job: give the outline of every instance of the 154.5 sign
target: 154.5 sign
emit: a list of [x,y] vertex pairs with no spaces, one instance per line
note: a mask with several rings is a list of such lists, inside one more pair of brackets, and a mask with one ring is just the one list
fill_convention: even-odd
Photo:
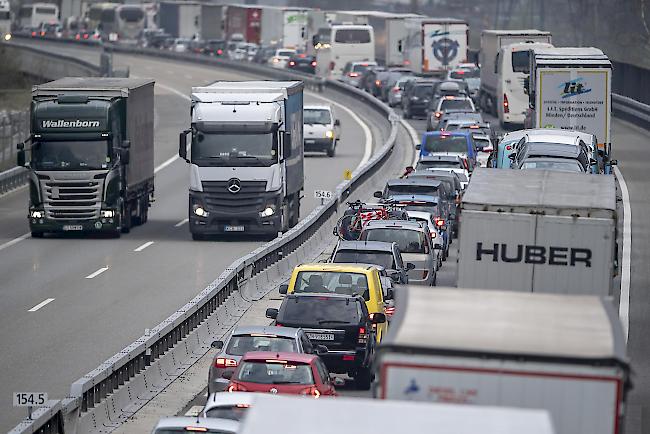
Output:
[[44,406],[48,399],[47,393],[20,392],[14,392],[13,395],[13,407],[31,407]]

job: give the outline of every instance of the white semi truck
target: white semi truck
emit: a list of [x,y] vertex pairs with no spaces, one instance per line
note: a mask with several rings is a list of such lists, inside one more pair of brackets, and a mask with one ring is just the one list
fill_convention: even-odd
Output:
[[396,290],[396,311],[388,333],[379,345],[376,357],[375,397],[388,400],[404,400],[475,406],[498,406],[548,410],[557,434],[616,434],[621,432],[627,394],[630,387],[630,369],[622,327],[611,299],[593,296],[572,296],[553,294],[537,294],[480,289],[438,288],[434,291],[419,286],[404,286]]
[[[481,35],[481,47],[479,57],[479,62],[481,66],[481,86],[479,94],[479,105],[485,111],[499,117],[502,123],[523,124],[528,101],[518,102],[522,100],[524,80],[528,73],[528,51],[519,49],[511,50],[501,53],[502,49],[512,44],[520,43],[535,44],[552,44],[552,37],[550,32],[533,29],[525,30],[485,30]],[[503,105],[507,100],[508,106]],[[506,108],[508,109],[508,113],[504,113]],[[506,53],[509,58],[505,60]],[[505,91],[506,96],[501,95]],[[521,107],[523,103],[523,114]]]
[[[303,83],[264,81],[234,82],[218,81],[208,86],[192,88],[191,127],[180,134],[179,155],[190,164],[189,207],[189,227],[194,239],[200,239],[208,235],[239,234],[273,236],[296,225],[299,220],[300,200],[304,184],[303,155]],[[192,138],[188,144],[188,134]]]
[[502,289],[524,292],[556,292],[554,293],[608,296],[612,294],[613,278],[616,272],[616,251],[617,218],[615,180],[608,176],[534,170],[484,170],[475,170],[461,202],[459,241],[458,286],[468,288]]

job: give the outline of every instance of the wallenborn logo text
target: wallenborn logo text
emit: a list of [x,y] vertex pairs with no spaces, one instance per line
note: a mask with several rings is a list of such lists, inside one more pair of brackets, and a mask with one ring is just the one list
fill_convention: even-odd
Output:
[[96,128],[100,126],[100,122],[96,120],[80,120],[78,119],[69,121],[60,119],[58,120],[42,120],[42,128]]

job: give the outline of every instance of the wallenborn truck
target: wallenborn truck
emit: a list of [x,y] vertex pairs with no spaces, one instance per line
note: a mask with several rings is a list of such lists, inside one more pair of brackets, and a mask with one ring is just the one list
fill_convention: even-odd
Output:
[[18,163],[29,170],[29,187],[30,195],[28,217],[32,237],[40,237],[49,232],[108,232],[119,236],[120,232],[129,232],[131,226],[146,222],[154,190],[154,81],[148,79],[75,77],[61,79],[33,87],[31,110],[31,135],[27,143],[19,144]]
[[406,18],[404,22],[406,35],[402,44],[403,64],[417,74],[443,74],[448,70],[453,68],[460,63],[467,63],[469,43],[469,27],[466,21],[450,18]]
[[[303,155],[303,83],[264,81],[234,82],[219,81],[205,87],[192,87],[191,127],[180,134],[179,155],[190,164],[189,207],[189,227],[194,239],[201,239],[205,236],[235,233],[273,236],[298,224],[301,194],[304,186]],[[188,153],[188,134],[191,139]]]
[[[497,115],[499,101],[503,101],[503,97],[497,98],[499,87],[505,87],[498,82],[502,79],[499,73],[499,67],[501,63],[500,52],[503,47],[516,43],[552,43],[552,37],[550,32],[533,29],[525,30],[484,30],[481,35],[481,47],[479,57],[481,68],[481,87],[479,97],[480,106],[487,112]],[[521,66],[525,66],[526,71],[528,67],[528,53],[524,52],[511,58],[512,72],[517,76],[502,78],[512,80],[510,84],[518,84],[523,87]],[[516,119],[508,120],[504,122],[523,123],[523,117]]]
[[542,409],[549,411],[556,434],[616,434],[621,433],[627,395],[630,385],[630,369],[621,322],[610,298],[551,294],[537,294],[479,289],[439,288],[433,291],[417,286],[404,286],[396,290],[396,312],[388,333],[379,345],[376,357],[375,396],[382,399],[419,401],[476,406],[496,406]]
[[461,202],[459,241],[458,286],[468,288],[499,289],[528,292],[551,292],[566,294],[608,296],[612,294],[613,278],[616,272],[616,244],[617,218],[615,180],[608,176],[539,170],[502,170],[476,169]]
[[537,48],[531,51],[530,64],[529,102],[532,110],[529,114],[531,128],[555,128],[579,131],[595,135],[598,141],[598,154],[606,173],[611,173],[611,138],[610,134],[611,122],[611,86],[612,66],[610,61],[600,49],[589,47],[558,47],[556,48]]

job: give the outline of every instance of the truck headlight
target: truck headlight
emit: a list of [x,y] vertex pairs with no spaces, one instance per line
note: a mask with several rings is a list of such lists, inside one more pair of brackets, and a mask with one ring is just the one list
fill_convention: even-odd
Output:
[[194,214],[200,217],[206,217],[210,214],[200,205],[197,204],[193,205],[193,210]]
[[12,35],[8,33],[7,35],[6,33],[4,37],[5,41],[9,41],[12,37]]
[[267,205],[263,211],[259,212],[260,217],[268,217],[272,216],[275,212],[275,205],[271,204],[272,205]]
[[334,136],[334,132],[331,130],[327,130],[325,134],[326,138],[332,139]]
[[44,211],[42,210],[31,210],[30,213],[30,217],[33,218],[37,219],[44,218]]
[[115,215],[115,211],[113,210],[101,210],[100,214],[102,218],[113,218]]

